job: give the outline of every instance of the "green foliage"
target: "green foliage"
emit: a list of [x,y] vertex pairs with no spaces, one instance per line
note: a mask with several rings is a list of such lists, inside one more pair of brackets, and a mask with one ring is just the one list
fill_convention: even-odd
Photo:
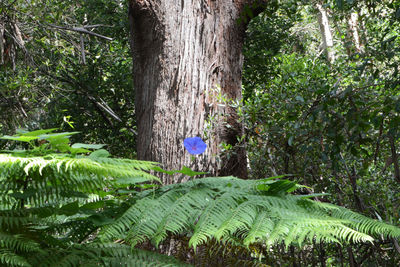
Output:
[[314,195],[293,195],[288,193],[298,187],[296,183],[285,180],[243,180],[232,177],[219,177],[198,179],[181,184],[169,185],[151,192],[142,192],[134,203],[114,222],[103,229],[99,235],[103,240],[124,239],[134,246],[147,240],[151,240],[156,246],[170,234],[176,235],[183,234],[191,236],[189,243],[194,248],[212,239],[228,241],[242,240],[244,245],[248,246],[254,243],[264,243],[268,245],[283,242],[288,246],[293,243],[301,246],[304,241],[349,242],[372,242],[373,238],[369,234],[376,236],[383,235],[391,237],[400,237],[400,229],[365,217],[344,208],[326,203],[309,200]]
[[[399,123],[399,45],[399,21],[396,16],[399,6],[392,1],[323,1],[324,7],[328,11],[330,28],[333,35],[335,62],[328,62],[321,48],[321,37],[315,5],[308,1],[298,5],[297,18],[291,18],[280,11],[280,20],[289,20],[292,26],[288,29],[274,23],[278,27],[275,33],[286,41],[276,50],[276,43],[268,44],[269,36],[260,35],[256,41],[250,40],[244,49],[249,64],[245,64],[244,72],[250,79],[244,78],[244,93],[247,98],[241,108],[243,121],[245,125],[251,177],[266,177],[283,173],[295,173],[299,178],[299,182],[312,187],[314,191],[331,193],[327,198],[333,203],[345,206],[370,217],[399,224],[399,169],[398,165]],[[351,257],[346,252],[352,249],[356,262],[380,266],[394,266],[399,264],[399,255],[395,249],[395,242],[378,241],[374,248],[366,244],[348,246],[344,248],[324,246],[319,253],[320,258],[329,257],[337,266]],[[348,19],[352,13],[359,15],[357,25],[361,47],[358,52],[352,39]],[[249,30],[257,29],[270,28],[271,20],[253,20]],[[304,254],[317,256],[315,246],[300,252]],[[267,53],[271,54],[267,61],[252,60],[262,57]],[[365,251],[372,251],[380,257],[369,257]],[[310,264],[307,256],[301,263]],[[263,45],[252,46],[252,41]],[[285,39],[287,35],[297,40]]]
[[266,87],[266,82],[277,74],[274,68],[274,56],[287,46],[288,43],[298,44],[299,40],[290,36],[290,29],[299,18],[298,5],[297,1],[285,1],[285,3],[280,3],[274,0],[269,2],[264,12],[252,20],[247,29],[247,36],[243,50],[245,58],[244,67],[243,83],[246,89],[243,93],[245,99],[252,97],[256,92],[252,90],[257,86]]
[[[54,1],[17,1],[0,1],[0,24],[6,22],[6,30],[0,38],[1,48],[5,42],[4,48],[0,49],[1,54],[0,67],[0,130],[2,134],[13,133],[18,128],[30,129],[60,127],[67,131],[71,129],[66,122],[60,125],[64,117],[68,117],[74,124],[75,130],[85,133],[80,139],[85,142],[97,142],[110,144],[110,150],[113,154],[131,158],[135,155],[131,148],[135,145],[134,97],[131,72],[132,64],[129,48],[129,33],[127,15],[127,2],[118,0],[114,1],[96,0],[72,2],[58,0]],[[95,25],[87,30],[113,39],[110,41],[87,34],[83,34],[67,29]]]
[[[245,102],[242,110],[252,177],[256,179],[284,173],[295,173],[302,183],[311,187],[306,190],[331,193],[323,198],[380,220],[399,225],[399,180],[396,176],[395,156],[398,152],[400,118],[399,81],[399,27],[400,7],[398,1],[361,1],[332,0],[321,2],[328,12],[337,61],[328,65],[320,47],[321,41],[314,1],[268,1],[265,12],[250,21],[243,51],[245,56],[243,81]],[[16,128],[60,127],[60,120],[64,130],[85,132],[80,142],[111,144],[106,148],[114,155],[134,158],[135,134],[134,106],[125,1],[17,1],[0,2],[0,22],[7,28],[1,39],[7,45],[0,68],[0,133],[14,133]],[[104,226],[119,229],[113,222],[114,218],[124,219],[124,213],[135,208],[143,211],[141,223],[146,224],[145,214],[158,213],[153,209],[145,209],[151,201],[156,208],[163,192],[152,184],[136,184],[143,179],[141,170],[153,168],[142,161],[133,163],[139,170],[130,169],[130,162],[109,157],[109,153],[98,145],[69,144],[67,139],[51,135],[51,131],[27,134],[20,132],[0,140],[0,149],[6,149],[0,158],[5,167],[1,169],[2,203],[1,225],[20,229],[14,233],[2,232],[1,239],[8,244],[1,251],[1,265],[35,265],[48,259],[75,257],[88,260],[91,256],[70,250],[72,245],[92,243],[98,230]],[[158,242],[172,233],[169,229],[192,236],[193,231],[210,231],[204,235],[198,234],[192,243],[199,244],[208,239],[223,237],[233,242],[240,232],[240,225],[252,219],[253,228],[247,225],[242,236],[252,241],[258,232],[270,233],[274,228],[289,240],[295,238],[296,230],[291,234],[274,225],[266,211],[254,217],[254,212],[268,207],[252,206],[251,198],[238,200],[231,195],[224,195],[212,186],[201,186],[197,191],[189,183],[184,191],[167,194],[162,199],[182,210],[189,207],[168,198],[175,196],[177,200],[192,202],[189,187],[201,205],[202,194],[208,193],[212,203],[223,196],[219,205],[226,205],[247,218],[221,212],[221,219],[232,223],[232,229],[219,220],[220,233],[206,224],[188,229],[182,222],[191,219],[184,216],[176,223],[164,205],[159,206],[164,215],[162,222],[154,221],[156,231],[145,238],[129,236],[131,241],[149,239]],[[393,245],[386,240],[376,239],[373,247],[366,243],[348,246],[361,264],[396,266],[399,261]],[[301,252],[307,259],[312,257],[329,258],[332,265],[339,265],[350,256],[341,248],[325,245],[304,247]],[[103,24],[92,31],[113,38],[111,42],[83,34],[86,64],[82,60],[79,33],[54,28],[50,25],[71,26]],[[349,36],[348,17],[353,11],[359,15],[359,30],[363,51],[357,52]],[[278,244],[268,251],[274,265],[290,262]],[[29,249],[47,250],[42,259],[35,261],[25,258]],[[126,229],[141,232],[143,227],[126,220]],[[195,174],[183,166],[179,171],[156,170],[171,173]],[[374,261],[363,261],[368,253],[376,255]],[[223,246],[229,253],[237,247]],[[11,140],[25,141],[21,146]],[[18,45],[18,38],[22,38],[24,45]],[[306,216],[299,208],[299,218]],[[254,15],[246,9],[248,19]],[[143,195],[148,201],[137,199]],[[287,225],[293,216],[289,214]],[[121,250],[130,248],[120,245]]]
[[[281,176],[258,180],[243,180],[233,177],[215,177],[199,179],[180,184],[162,186],[142,183],[157,182],[157,178],[145,171],[156,170],[166,172],[150,162],[113,158],[99,144],[69,144],[69,138],[73,133],[53,133],[54,129],[29,132],[21,131],[16,135],[1,137],[12,142],[17,141],[31,145],[31,149],[19,149],[0,154],[0,187],[1,195],[0,218],[0,262],[5,266],[90,266],[181,266],[174,258],[149,251],[138,249],[149,240],[157,247],[171,236],[178,238],[185,236],[190,238],[188,245],[195,249],[214,241],[221,242],[226,246],[241,246],[248,249],[256,244],[268,246],[283,242],[287,248],[291,243],[301,247],[305,242],[373,242],[375,237],[400,238],[400,229],[395,227],[363,216],[341,207],[310,199],[321,194],[303,195],[291,193],[304,187]],[[186,167],[177,172],[192,174]]]
[[[9,151],[0,154],[0,188],[1,194],[0,217],[0,261],[3,266],[52,266],[56,264],[62,266],[97,266],[101,262],[106,266],[115,266],[120,263],[130,267],[132,262],[152,262],[156,266],[170,266],[166,264],[157,264],[157,262],[168,263],[165,257],[155,254],[133,250],[125,245],[111,244],[98,244],[87,242],[99,227],[112,217],[106,207],[118,205],[119,201],[115,196],[118,189],[144,182],[157,182],[158,178],[146,172],[155,167],[155,163],[124,159],[110,158],[105,150],[101,149],[102,145],[87,145],[81,144],[69,145],[69,138],[73,133],[52,133],[56,129],[22,132],[14,136],[3,136],[2,139],[27,142],[32,148],[27,150],[21,149]],[[93,152],[89,149],[98,149]]]

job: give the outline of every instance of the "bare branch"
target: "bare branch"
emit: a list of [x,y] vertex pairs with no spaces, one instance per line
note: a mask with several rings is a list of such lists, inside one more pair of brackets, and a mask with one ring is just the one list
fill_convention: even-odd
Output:
[[100,24],[96,24],[94,25],[84,25],[83,28],[90,28],[105,27],[114,27],[110,25]]
[[[98,34],[87,30],[86,28],[91,28],[87,26],[81,27],[71,27],[59,26],[51,24],[48,25],[54,28],[65,30],[77,32],[81,33],[95,36],[100,38],[104,39],[111,41],[114,39],[103,35]],[[95,24],[94,26],[96,26]]]

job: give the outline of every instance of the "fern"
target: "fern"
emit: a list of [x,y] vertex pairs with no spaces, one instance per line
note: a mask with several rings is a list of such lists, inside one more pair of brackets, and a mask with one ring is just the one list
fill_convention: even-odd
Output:
[[[163,171],[154,162],[110,158],[107,151],[100,149],[101,145],[68,144],[71,133],[52,134],[52,129],[30,132],[4,138],[26,142],[34,148],[23,151],[6,151],[0,155],[0,265],[6,266],[185,266],[172,257],[136,248],[150,240],[156,247],[162,242],[173,236],[178,238],[185,237],[194,249],[207,244],[218,242],[229,243],[240,249],[267,246],[282,242],[287,246],[291,244],[302,245],[307,242],[373,242],[375,237],[399,238],[400,234],[399,228],[366,217],[339,206],[310,200],[313,195],[297,195],[291,193],[302,186],[281,177],[258,180],[243,180],[233,177],[215,177],[199,179],[184,183],[162,186],[156,185],[158,178],[150,174],[150,170]],[[35,140],[48,140],[45,144],[35,145]],[[248,257],[244,261],[248,263],[255,257]],[[184,173],[188,170],[183,168],[177,172]]]
[[98,243],[93,243],[84,245],[76,244],[65,248],[59,247],[56,249],[51,249],[34,254],[27,257],[32,266],[50,267],[63,266],[79,266],[83,267],[94,266],[123,266],[127,267],[134,266],[155,266],[159,267],[188,266],[171,257],[154,252],[137,249],[133,249],[129,246],[121,244],[111,243],[106,243],[102,244]]
[[[120,262],[122,266],[132,266],[128,263],[144,260],[147,256],[149,262],[158,258],[159,266],[171,266],[161,262],[176,261],[172,258],[154,253],[137,252],[133,253],[129,246],[107,246],[100,244],[92,245],[92,241],[101,225],[111,219],[119,209],[121,201],[110,194],[118,189],[144,182],[159,182],[158,178],[148,172],[157,165],[151,162],[123,159],[108,158],[108,152],[101,150],[92,151],[85,148],[101,147],[96,145],[69,145],[69,137],[72,133],[48,134],[53,130],[45,130],[24,133],[14,136],[7,136],[2,139],[27,142],[35,148],[28,150],[7,151],[0,154],[0,266],[7,266],[109,266],[113,262]],[[40,139],[47,140],[47,143],[37,146],[33,142]],[[114,251],[127,251],[131,252],[117,255]]]
[[179,267],[190,266],[187,264],[181,263],[172,257],[149,251],[137,249],[132,250],[129,246],[125,246],[112,244],[112,245],[108,247],[108,251],[107,256],[102,258],[103,264],[106,266],[124,266],[128,267],[133,266],[143,266],[166,267]]
[[13,235],[0,232],[0,246],[4,248],[6,248],[13,251],[34,252],[41,250],[39,244],[29,239],[24,238],[20,235]]
[[32,267],[32,265],[28,263],[26,259],[23,257],[16,254],[12,251],[4,249],[0,249],[0,263],[4,266],[15,266]]
[[100,236],[103,240],[112,240],[116,238],[123,238],[135,245],[148,239],[157,245],[170,234],[178,235],[190,233],[191,238],[189,244],[196,247],[214,238],[218,240],[231,238],[243,240],[243,244],[248,246],[254,243],[264,243],[271,245],[283,241],[287,246],[291,244],[301,244],[305,241],[330,242],[373,242],[374,238],[382,235],[396,238],[400,237],[400,229],[396,227],[366,217],[341,207],[308,199],[308,196],[294,195],[287,193],[298,187],[289,181],[277,180],[248,180],[244,181],[233,177],[220,177],[218,178],[204,178],[182,184],[170,185],[158,189],[150,195],[146,192],[136,197],[140,198],[113,223],[107,226],[101,231]]

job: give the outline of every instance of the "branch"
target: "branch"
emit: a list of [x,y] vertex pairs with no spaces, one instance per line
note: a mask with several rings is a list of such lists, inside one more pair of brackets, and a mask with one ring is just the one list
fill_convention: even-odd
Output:
[[97,102],[95,98],[87,94],[87,98],[91,101],[95,108],[104,120],[113,128],[114,128],[114,124],[112,122],[104,113],[100,107],[99,103]]
[[98,102],[93,96],[87,95],[88,98],[97,106],[102,109],[108,114],[118,121],[121,122],[123,121],[114,113],[114,112],[105,102],[104,100],[100,98],[100,101],[103,103]]
[[[80,88],[84,90],[76,90],[75,93],[79,95],[84,96],[92,103],[98,113],[106,122],[108,124],[112,127],[114,127],[113,123],[106,115],[110,115],[111,117],[119,122],[123,122],[121,118],[114,112],[102,98],[100,98],[101,103],[94,97],[88,94],[83,85],[75,81],[75,79],[67,73],[65,73],[61,76],[54,75],[44,70],[38,70],[44,75],[46,75],[56,80],[70,85],[74,88]],[[132,134],[137,135],[137,131],[136,131],[125,123],[124,125]]]
[[88,26],[78,27],[71,27],[59,26],[51,24],[48,25],[54,28],[65,30],[77,32],[85,34],[91,35],[111,41],[114,39],[103,35],[102,35],[89,31],[85,28],[88,28],[99,27],[100,25],[101,24]]
[[89,28],[104,27],[113,27],[113,26],[102,24],[96,24],[92,25],[84,25],[83,28]]

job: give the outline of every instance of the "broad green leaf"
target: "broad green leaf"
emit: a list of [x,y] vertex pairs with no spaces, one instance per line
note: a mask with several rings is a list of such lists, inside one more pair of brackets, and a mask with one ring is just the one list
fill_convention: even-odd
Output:
[[59,213],[62,214],[69,216],[76,214],[79,210],[79,206],[78,201],[73,201],[75,202],[69,203],[65,205],[60,208]]
[[116,220],[111,219],[100,214],[96,214],[91,216],[88,218],[95,226],[101,226],[109,224],[114,222]]
[[82,210],[94,210],[98,209],[103,208],[105,204],[104,201],[95,201],[97,202],[92,202],[85,204],[79,208]]
[[295,176],[292,174],[282,174],[284,175],[280,175],[268,177],[263,179],[259,179],[258,181],[263,182],[267,181],[274,182],[273,180],[284,178],[290,176]]
[[77,148],[69,147],[68,150],[73,154],[89,153],[92,151],[87,149],[81,148]]
[[153,170],[164,173],[171,175],[176,174],[174,173],[179,173],[190,176],[191,177],[198,175],[207,174],[207,172],[198,172],[194,171],[189,168],[185,166],[183,166],[181,170],[175,170],[167,171],[158,166],[154,166],[156,167],[153,167]]
[[53,146],[53,147],[57,149],[61,152],[63,152],[61,153],[70,152],[71,149],[68,143],[59,143],[61,144],[57,144]]
[[12,150],[0,150],[1,153],[13,153],[18,154],[25,153],[28,151],[24,149],[14,149]]
[[139,177],[121,177],[116,179],[116,183],[119,184],[129,185],[130,184],[135,184],[145,182],[150,180],[148,178],[137,176]]
[[23,128],[18,128],[20,129],[16,129],[17,136],[18,135],[22,135],[29,132],[28,130],[27,132],[27,130]]
[[328,193],[313,193],[315,194],[311,194],[299,196],[303,199],[307,199],[315,197],[319,197],[331,195]]
[[99,150],[94,151],[88,156],[91,158],[101,158],[101,157],[105,158],[110,156],[110,154],[107,150],[103,149],[99,149]]
[[2,137],[0,137],[0,139],[9,140],[25,142],[29,142],[33,140],[38,139],[38,137],[36,136],[10,136],[6,135]]
[[76,143],[71,146],[73,148],[77,148],[94,149],[100,149],[106,145],[104,144],[88,144],[80,143]]
[[177,172],[175,171],[169,171],[165,170],[158,166],[156,166],[152,168],[154,170],[158,172],[165,173],[171,175],[172,175]]
[[183,166],[181,170],[175,172],[177,173],[181,173],[187,175],[191,177],[198,175],[207,174],[207,172],[198,172],[194,171],[189,168],[185,166]]
[[58,129],[59,128],[54,128],[50,129],[36,130],[34,131],[26,132],[20,135],[27,136],[37,136],[49,133],[54,131]]
[[266,184],[260,184],[256,186],[257,190],[262,191],[268,191],[270,187],[271,186],[269,186]]
[[68,137],[72,135],[74,135],[79,133],[81,132],[64,132],[60,133],[46,134],[38,135],[39,139],[45,139],[47,140],[60,137]]
[[297,183],[289,180],[278,180],[271,184],[269,184],[270,188],[269,187],[268,193],[273,194],[289,193],[297,189]]

